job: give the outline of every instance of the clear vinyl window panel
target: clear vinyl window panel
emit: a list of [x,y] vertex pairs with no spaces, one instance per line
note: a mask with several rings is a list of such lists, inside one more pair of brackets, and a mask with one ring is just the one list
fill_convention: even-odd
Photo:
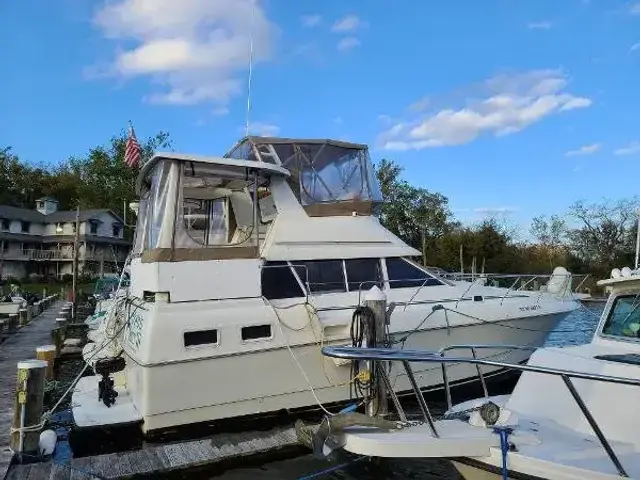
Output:
[[632,338],[636,339],[640,338],[640,295],[629,295],[627,296],[621,296],[615,299],[613,305],[603,328],[603,334],[621,337]]
[[183,210],[182,217],[184,230],[191,240],[202,246],[208,246],[223,245],[227,244],[228,236],[228,206],[225,198],[210,200],[193,199],[185,198],[183,204]]

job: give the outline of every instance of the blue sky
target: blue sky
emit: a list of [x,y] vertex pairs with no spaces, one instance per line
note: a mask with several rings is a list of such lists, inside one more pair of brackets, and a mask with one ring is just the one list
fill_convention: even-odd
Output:
[[635,180],[640,172],[640,2],[583,0],[452,0],[448,2],[396,0],[261,1],[252,8],[251,0],[116,0],[107,2],[14,0],[0,5],[3,74],[0,79],[0,145],[11,145],[17,154],[32,162],[56,162],[106,142],[132,119],[139,138],[169,130],[177,151],[220,155],[244,133],[249,31],[254,35],[254,58],[251,123],[252,132],[288,136],[340,138],[369,144],[374,162],[386,157],[403,164],[408,181],[447,195],[458,218],[471,222],[490,212],[504,212],[512,222],[525,226],[533,215],[565,212],[574,200],[629,197],[637,193]]

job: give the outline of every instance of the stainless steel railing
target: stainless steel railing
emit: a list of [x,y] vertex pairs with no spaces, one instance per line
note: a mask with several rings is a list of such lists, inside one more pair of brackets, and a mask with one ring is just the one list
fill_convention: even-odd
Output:
[[573,378],[640,387],[640,380],[635,379],[561,369],[542,366],[523,364],[516,364],[472,357],[446,357],[441,354],[445,351],[462,348],[473,348],[472,352],[479,348],[509,349],[515,346],[503,345],[453,345],[437,351],[406,350],[379,348],[334,347],[323,347],[322,352],[324,356],[349,360],[380,362],[391,362],[396,361],[402,363],[417,399],[425,421],[429,426],[434,436],[439,436],[425,400],[417,383],[410,364],[414,362],[448,364],[470,364],[478,366],[488,366],[556,376],[561,377],[566,387],[587,421],[621,477],[629,477],[595,419],[572,382]]

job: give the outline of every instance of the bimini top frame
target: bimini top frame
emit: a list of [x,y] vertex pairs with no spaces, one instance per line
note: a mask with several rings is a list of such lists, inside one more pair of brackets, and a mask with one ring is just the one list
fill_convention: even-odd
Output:
[[148,181],[151,173],[156,166],[163,160],[174,160],[179,162],[192,163],[196,163],[219,167],[221,175],[242,169],[247,169],[251,172],[255,171],[259,171],[259,176],[266,177],[276,175],[289,177],[291,173],[287,169],[277,165],[262,162],[257,164],[255,161],[239,159],[209,156],[205,156],[167,152],[158,152],[142,166],[137,179],[136,193],[141,196],[150,186]]

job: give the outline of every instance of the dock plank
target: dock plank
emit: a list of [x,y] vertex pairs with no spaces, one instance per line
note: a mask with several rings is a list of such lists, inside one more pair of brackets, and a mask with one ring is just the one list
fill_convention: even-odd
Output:
[[[244,460],[256,455],[274,453],[282,449],[298,446],[295,428],[275,428],[266,432],[248,432],[229,434],[223,434],[196,440],[148,446],[139,450],[86,457],[69,460],[69,467],[81,469],[87,474],[92,474],[99,478],[107,478],[112,479],[152,473],[157,475],[199,467],[213,466],[218,463],[233,460]],[[24,465],[16,465],[11,468],[12,479],[23,479]],[[33,468],[51,468],[49,463],[30,465]],[[67,476],[65,480],[75,480],[75,473],[71,478]],[[59,478],[51,476],[50,480],[57,480]],[[90,457],[90,468],[88,463]]]
[[57,301],[41,314],[33,318],[29,324],[21,328],[15,333],[8,336],[5,341],[0,344],[0,425],[3,425],[0,436],[0,479],[5,479],[13,455],[8,450],[10,439],[9,427],[12,421],[17,369],[16,364],[20,361],[35,358],[35,351],[38,346],[51,344],[51,331],[55,326],[55,320],[63,302]]
[[50,470],[48,480],[70,480],[71,476],[71,469],[66,465],[58,463],[53,463]]

